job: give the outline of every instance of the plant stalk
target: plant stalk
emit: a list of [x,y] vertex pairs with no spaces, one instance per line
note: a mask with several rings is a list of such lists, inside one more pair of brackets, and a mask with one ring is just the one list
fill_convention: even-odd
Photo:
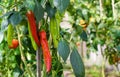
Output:
[[101,55],[103,56],[102,67],[102,77],[105,77],[105,71],[104,73],[105,66],[105,62],[104,55],[101,44],[100,47]]
[[37,58],[37,77],[41,77],[41,51],[39,46],[38,49],[36,53],[36,58],[37,56],[36,60]]
[[115,6],[114,2],[116,1],[112,0],[112,8],[113,18],[114,20],[116,16],[115,13],[115,7],[113,6]]
[[20,35],[18,26],[16,26],[16,28],[18,36],[19,45],[19,49],[21,54],[21,59],[23,62],[25,66],[28,73],[29,73],[30,77],[34,77],[32,73],[27,65],[27,64],[24,52],[22,50],[22,45],[20,39]]
[[103,7],[102,0],[99,0],[100,8],[100,18],[102,18],[104,14],[103,13]]
[[83,48],[83,41],[81,41],[81,55],[83,59],[84,56],[83,51],[84,53]]

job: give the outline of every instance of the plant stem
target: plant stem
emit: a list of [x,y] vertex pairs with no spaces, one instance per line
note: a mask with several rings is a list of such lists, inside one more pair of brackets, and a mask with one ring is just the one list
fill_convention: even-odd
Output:
[[104,73],[105,65],[104,55],[103,52],[101,44],[100,46],[100,50],[103,57],[102,66],[102,77],[105,77],[105,71]]
[[114,5],[115,7],[114,0],[112,0],[112,8],[113,18],[114,20],[116,16],[115,13],[115,9]]
[[118,64],[118,63],[115,65],[118,75],[120,75]]
[[104,17],[103,16],[103,7],[102,0],[99,0],[100,8],[100,18]]
[[102,66],[102,77],[105,77],[105,72],[104,71],[105,63],[103,59]]
[[[15,8],[16,12],[18,9],[16,6]],[[15,0],[15,4],[17,4],[17,0]]]
[[37,58],[37,77],[41,77],[41,51],[39,46],[38,49],[36,53],[36,58],[37,56],[36,60]]
[[84,57],[83,50],[83,41],[81,41],[81,53],[82,59]]
[[25,66],[28,73],[29,73],[30,77],[34,77],[32,74],[32,73],[27,65],[27,64],[26,60],[25,55],[22,50],[22,45],[20,39],[19,26],[16,26],[16,28],[18,36],[19,45],[19,49],[21,54],[21,59],[23,62]]

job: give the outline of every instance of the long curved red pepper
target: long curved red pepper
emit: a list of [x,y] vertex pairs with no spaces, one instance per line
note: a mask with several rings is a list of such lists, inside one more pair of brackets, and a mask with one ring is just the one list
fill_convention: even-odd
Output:
[[46,67],[46,71],[49,72],[51,69],[51,63],[52,57],[51,59],[50,51],[47,40],[46,36],[46,32],[43,30],[39,32],[40,41],[42,48],[43,52],[43,56]]
[[26,15],[28,19],[28,21],[30,25],[30,27],[31,33],[37,45],[40,46],[40,44],[37,33],[37,28],[35,20],[34,13],[32,11],[28,11]]

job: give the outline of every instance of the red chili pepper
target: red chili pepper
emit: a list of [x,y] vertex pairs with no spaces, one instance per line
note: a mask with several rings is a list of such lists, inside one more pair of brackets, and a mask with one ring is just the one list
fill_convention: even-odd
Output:
[[51,58],[50,51],[47,40],[46,33],[43,29],[40,33],[39,31],[40,41],[42,48],[43,52],[43,56],[46,67],[46,71],[49,72],[51,69],[51,61],[52,59]]
[[18,47],[19,43],[17,39],[13,39],[12,42],[12,43],[9,47],[9,48],[14,49],[16,49]]
[[40,46],[40,44],[37,33],[37,28],[35,20],[34,13],[32,11],[28,11],[26,15],[28,19],[29,25],[30,23],[30,28],[32,36],[34,39],[37,45]]

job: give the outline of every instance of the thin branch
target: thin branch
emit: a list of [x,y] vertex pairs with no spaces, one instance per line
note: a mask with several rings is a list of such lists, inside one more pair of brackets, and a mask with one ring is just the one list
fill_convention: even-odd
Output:
[[22,45],[20,41],[20,35],[18,26],[16,26],[16,28],[18,36],[19,45],[19,49],[21,54],[21,59],[23,62],[25,66],[28,73],[29,73],[30,77],[34,77],[32,74],[32,73],[27,65],[27,64],[24,52],[22,50]]
[[[42,55],[41,50],[39,46],[38,49],[36,52],[36,56],[37,64],[36,63],[37,69],[37,77],[41,77],[41,53]],[[39,21],[38,27],[42,26],[41,25],[41,23]]]
[[83,44],[84,46],[83,41],[81,41],[81,55],[83,59],[84,56],[83,51],[84,53],[83,48]]
[[39,47],[38,48],[38,49],[36,53],[36,58],[37,56],[36,60],[37,58],[37,77],[41,77],[41,51]]
[[103,57],[102,66],[102,77],[105,77],[105,71],[104,73],[105,66],[105,62],[103,50],[101,44],[100,46],[100,50]]
[[100,18],[102,18],[104,14],[103,13],[103,7],[102,0],[99,0],[100,6]]
[[112,0],[112,10],[114,20],[116,16],[115,13],[115,5],[114,0]]

